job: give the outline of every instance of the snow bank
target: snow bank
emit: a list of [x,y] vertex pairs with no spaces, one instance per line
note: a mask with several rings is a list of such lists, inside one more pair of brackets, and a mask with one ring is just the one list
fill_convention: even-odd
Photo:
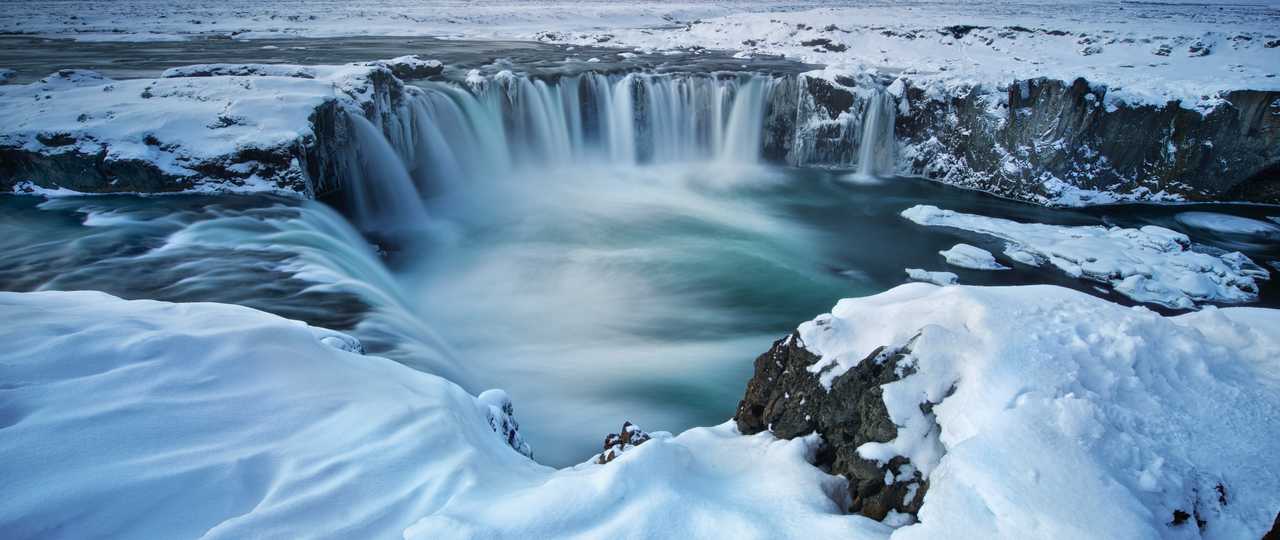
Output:
[[129,301],[94,292],[0,293],[4,361],[0,365],[0,476],[5,482],[5,501],[0,506],[0,529],[14,539],[56,535],[77,538],[207,537],[212,538],[294,537],[385,538],[406,535],[413,538],[534,537],[640,537],[732,535],[745,538],[803,538],[815,533],[844,538],[886,538],[889,528],[863,517],[841,515],[846,483],[807,464],[817,438],[784,441],[767,434],[739,437],[731,423],[672,436],[662,433],[608,463],[556,471],[533,463],[510,447],[525,447],[510,429],[510,400],[499,390],[472,397],[449,381],[384,359],[357,354],[359,343],[351,337],[238,306]]
[[947,263],[959,267],[980,270],[1004,270],[1009,268],[998,263],[991,253],[983,249],[968,244],[960,243],[947,250],[938,252],[945,258]]
[[[1201,538],[1195,519],[1205,520],[1204,538],[1257,538],[1269,528],[1280,504],[1280,311],[1248,308],[1208,309],[1177,317],[1164,317],[1140,307],[1128,308],[1061,287],[941,287],[910,283],[875,296],[840,301],[831,312],[799,327],[805,346],[843,373],[878,347],[910,345],[913,372],[882,388],[890,417],[899,427],[898,438],[886,444],[868,443],[857,451],[871,460],[902,454],[930,480],[918,524],[896,530],[893,538]],[[1186,523],[1173,525],[1178,510],[1187,514]]]
[[444,379],[414,371],[388,360],[351,353],[360,346],[353,338],[234,305],[125,301],[95,292],[0,293],[0,310],[9,322],[0,331],[5,350],[0,375],[0,476],[5,479],[6,502],[0,505],[0,528],[11,538],[41,537],[55,530],[61,537],[296,537],[300,530],[337,537],[390,537],[467,487],[537,478],[547,471],[512,450],[488,426],[490,408]]
[[1045,262],[1074,277],[1109,284],[1118,292],[1136,301],[1147,302],[1178,309],[1190,309],[1203,302],[1239,303],[1256,300],[1258,290],[1256,280],[1269,278],[1268,272],[1239,252],[1215,255],[1193,251],[1189,238],[1181,233],[1155,226],[1145,226],[1139,229],[1097,226],[1074,227],[1027,223],[944,210],[928,205],[918,205],[902,212],[902,216],[920,225],[950,227],[988,235],[1008,241],[1005,253],[1018,262],[1038,267]]

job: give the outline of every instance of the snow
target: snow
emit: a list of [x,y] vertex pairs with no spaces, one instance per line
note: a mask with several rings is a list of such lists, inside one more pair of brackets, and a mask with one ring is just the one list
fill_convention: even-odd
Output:
[[979,233],[1007,241],[1006,255],[1022,263],[1038,267],[1045,262],[1073,277],[1111,285],[1116,291],[1138,302],[1146,302],[1179,309],[1191,309],[1204,302],[1241,303],[1257,300],[1258,280],[1268,279],[1268,272],[1237,251],[1218,255],[1194,251],[1188,236],[1157,226],[1145,226],[1138,229],[1098,226],[1061,226],[1020,222],[940,209],[929,205],[918,205],[902,212],[902,216],[920,225],[948,227]]
[[1175,219],[1182,224],[1192,227],[1213,232],[1256,237],[1263,239],[1271,239],[1280,240],[1280,227],[1264,221],[1226,214],[1207,212],[1184,212],[1176,215]]
[[[200,170],[209,167],[236,167],[249,176],[238,184],[215,182],[195,189],[247,192],[282,191],[273,168],[252,161],[256,149],[269,152],[298,145],[313,135],[310,117],[320,105],[335,100],[356,107],[367,99],[367,76],[381,68],[366,66],[315,66],[206,64],[168,69],[160,79],[111,80],[88,70],[62,70],[32,84],[0,86],[0,116],[7,120],[0,128],[0,146],[17,147],[51,156],[73,152],[88,155],[102,154],[105,161],[139,160],[151,163],[167,174],[200,182],[207,180]],[[285,176],[303,177],[302,165],[294,161]]]
[[660,433],[606,465],[585,465],[558,471],[539,465],[512,449],[499,427],[511,423],[509,398],[499,390],[473,397],[451,382],[378,357],[360,355],[355,338],[238,306],[208,303],[176,304],[146,300],[126,301],[98,292],[0,293],[0,310],[11,323],[0,327],[5,352],[0,371],[0,475],[5,481],[5,502],[0,507],[0,529],[16,539],[56,534],[68,538],[179,537],[239,538],[316,536],[353,538],[616,537],[731,534],[745,538],[802,538],[814,534],[851,538],[886,538],[891,529],[868,519],[840,513],[848,493],[845,481],[808,465],[818,442],[816,436],[787,441],[764,434],[741,437],[731,423],[672,435]]
[[[878,347],[909,345],[912,374],[882,387],[889,416],[899,427],[898,438],[886,444],[868,443],[858,452],[874,460],[902,454],[929,479],[919,523],[896,530],[893,538],[1202,538],[1194,523],[1171,526],[1175,509],[1205,518],[1204,538],[1257,538],[1269,528],[1280,505],[1280,438],[1280,311],[1250,308],[1210,309],[1170,318],[1140,307],[1127,308],[1058,286],[938,287],[917,282],[873,296],[841,300],[831,312],[799,327],[804,345],[843,373]],[[934,402],[931,415],[920,407]]]
[[1009,268],[998,263],[990,252],[969,244],[960,243],[947,250],[939,252],[945,259],[948,264],[964,268],[980,270],[1004,270]]
[[942,286],[956,284],[958,281],[958,276],[950,272],[934,271],[912,268],[906,268],[906,272],[911,280],[931,283]]
[[148,41],[216,36],[237,39],[371,35],[398,36],[434,36],[464,39],[532,39],[570,44],[653,50],[726,49],[744,56],[779,53],[808,62],[840,66],[852,72],[904,73],[921,85],[934,80],[948,87],[982,84],[996,90],[1018,80],[1043,76],[1070,81],[1080,76],[1107,88],[1107,106],[1121,103],[1162,105],[1173,100],[1198,111],[1217,104],[1223,92],[1239,89],[1280,90],[1280,51],[1274,29],[1280,21],[1274,2],[1244,2],[1218,6],[1187,2],[1138,3],[1089,0],[1056,4],[1030,0],[963,2],[900,1],[838,2],[809,5],[773,1],[738,4],[646,1],[629,3],[544,1],[528,2],[503,1],[468,4],[439,1],[379,0],[350,5],[315,0],[285,3],[238,0],[165,3],[128,0],[108,3],[79,1],[15,4],[0,15],[0,33],[28,33],[85,40]]

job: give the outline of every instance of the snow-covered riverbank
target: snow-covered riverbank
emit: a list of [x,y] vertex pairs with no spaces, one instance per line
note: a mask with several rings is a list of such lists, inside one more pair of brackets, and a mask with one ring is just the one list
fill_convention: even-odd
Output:
[[[515,451],[490,426],[501,410],[440,378],[359,353],[358,341],[234,305],[124,301],[99,293],[0,293],[0,307],[20,323],[0,330],[6,344],[0,448],[0,470],[12,489],[0,509],[0,526],[20,538],[42,536],[242,536],[283,535],[435,538],[580,536],[589,538],[686,536],[899,538],[1001,536],[1256,537],[1266,530],[1280,502],[1274,434],[1280,432],[1278,311],[1232,308],[1168,318],[1053,287],[971,288],[917,284],[838,304],[833,313],[801,326],[801,337],[826,367],[813,375],[829,381],[877,346],[903,343],[912,337],[913,374],[885,387],[885,405],[900,429],[898,440],[863,451],[866,456],[906,455],[930,481],[918,524],[897,529],[840,510],[847,502],[844,481],[808,465],[820,439],[775,440],[769,433],[740,437],[732,425],[692,429],[676,437],[660,433],[606,465],[586,464],[558,471],[540,466]],[[1175,515],[1178,511],[1205,521],[1202,530]],[[920,400],[936,403],[922,416]]]

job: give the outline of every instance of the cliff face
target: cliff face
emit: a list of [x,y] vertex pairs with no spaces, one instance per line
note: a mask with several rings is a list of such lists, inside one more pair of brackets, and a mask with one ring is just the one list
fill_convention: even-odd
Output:
[[918,176],[1040,204],[1071,205],[1131,200],[1160,200],[1280,202],[1280,92],[1238,91],[1223,95],[1210,110],[1190,110],[1173,101],[1161,107],[1107,102],[1107,89],[1078,78],[1072,82],[1045,79],[1021,80],[1000,91],[976,87],[916,86],[911,81],[837,78],[809,78],[800,84],[792,140],[771,154],[783,156],[791,165],[861,166],[858,148],[870,142],[865,126],[876,113],[871,97],[879,87],[896,102],[892,119],[896,161],[890,172]]
[[848,479],[851,504],[848,510],[879,520],[885,518],[890,511],[914,515],[922,503],[927,484],[906,458],[899,456],[886,463],[865,459],[856,453],[858,447],[869,442],[889,442],[899,434],[885,407],[881,386],[912,374],[907,362],[902,362],[911,351],[907,348],[894,350],[880,347],[852,369],[833,379],[829,390],[820,386],[818,374],[809,370],[821,359],[806,349],[797,332],[775,342],[770,350],[756,359],[754,372],[734,418],[740,433],[751,434],[769,430],[777,437],[789,439],[817,432],[824,442],[818,453],[816,465]]
[[[870,75],[821,73],[770,77],[761,112],[759,152],[763,160],[791,165],[856,169],[864,173],[916,175],[1040,204],[1070,205],[1132,200],[1163,200],[1280,202],[1280,92],[1238,91],[1223,95],[1212,108],[1191,111],[1176,104],[1135,106],[1108,99],[1107,89],[1084,81],[1024,80],[999,90]],[[343,182],[358,181],[351,114],[372,121],[402,157],[414,155],[418,137],[406,101],[425,90],[405,86],[395,73],[417,77],[426,61],[400,59],[357,66],[204,65],[175,68],[156,80],[113,81],[86,71],[63,71],[31,85],[12,86],[0,91],[0,107],[17,122],[0,130],[0,191],[25,183],[88,192],[167,192],[192,190],[283,191],[310,197],[341,190]],[[631,84],[635,154],[641,161],[657,159],[655,125],[643,120],[673,97],[650,95],[649,85]],[[538,110],[538,114],[564,114],[564,122],[599,116],[615,105],[583,79],[573,93],[581,96],[581,110]],[[708,74],[668,74],[686,90],[714,86]],[[536,104],[512,101],[505,129],[517,129]],[[663,133],[661,139],[696,140],[698,133]],[[523,77],[511,75],[505,84],[531,87]],[[553,78],[537,85],[561,84]]]

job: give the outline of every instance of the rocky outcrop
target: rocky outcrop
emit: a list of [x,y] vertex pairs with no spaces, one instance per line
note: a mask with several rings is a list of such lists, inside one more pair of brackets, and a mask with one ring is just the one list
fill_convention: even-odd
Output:
[[1194,201],[1235,200],[1274,203],[1280,200],[1280,92],[1238,91],[1221,96],[1210,109],[1192,110],[1173,102],[1160,106],[1108,102],[1108,88],[1092,85],[1082,78],[1071,82],[1038,79],[1019,81],[1003,91],[990,92],[978,87],[964,88],[942,95],[927,88],[906,85],[895,130],[902,152],[899,168],[905,172],[1036,203],[1066,203],[1109,202],[1110,198],[1149,200],[1181,198]]
[[[0,191],[13,191],[17,186],[67,189],[88,193],[127,192],[159,193],[196,190],[252,192],[293,192],[309,198],[339,189],[345,179],[354,178],[350,116],[357,113],[380,126],[393,126],[409,90],[392,72],[391,66],[303,66],[207,64],[168,69],[160,79],[115,81],[85,70],[63,70],[33,84],[8,88],[0,98],[16,123],[0,135]],[[423,68],[427,62],[419,61],[409,67]]]
[[[1133,200],[1164,200],[1280,202],[1280,92],[1242,90],[1225,94],[1200,109],[1189,109],[1174,101],[1162,106],[1129,104],[1108,98],[1108,89],[1080,79],[1070,82],[1046,79],[1023,80],[999,89],[880,78],[802,76],[797,97],[776,98],[774,108],[793,115],[791,139],[766,139],[765,155],[795,165],[858,167],[858,148],[867,143],[862,127],[869,121],[871,94],[884,87],[896,102],[893,132],[898,156],[893,172],[930,178],[951,184],[1041,204],[1081,204]],[[774,131],[788,131],[779,122],[773,122]]]
[[606,464],[621,456],[624,452],[650,440],[651,436],[629,421],[625,421],[620,432],[608,434],[604,440],[602,452],[594,457],[591,461],[601,465]]
[[891,511],[914,515],[922,504],[927,483],[906,458],[899,456],[886,463],[865,459],[858,454],[858,447],[868,442],[889,442],[897,436],[898,430],[888,415],[881,387],[911,374],[910,362],[902,362],[910,353],[909,346],[897,349],[879,348],[851,369],[832,380],[829,390],[820,384],[819,374],[811,371],[821,358],[807,350],[797,332],[773,343],[770,350],[756,359],[754,372],[735,416],[737,427],[745,435],[768,430],[780,438],[789,439],[817,432],[824,441],[818,453],[816,465],[848,479],[851,504],[849,511],[883,520]]

